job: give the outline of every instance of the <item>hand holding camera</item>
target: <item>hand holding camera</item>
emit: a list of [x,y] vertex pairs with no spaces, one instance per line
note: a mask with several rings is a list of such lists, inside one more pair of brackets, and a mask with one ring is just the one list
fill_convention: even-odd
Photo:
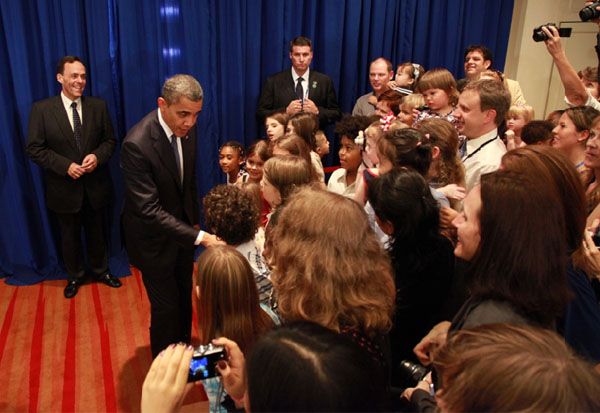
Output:
[[533,29],[533,33],[532,37],[535,42],[538,42],[551,40],[556,37],[571,37],[572,28],[558,28],[555,23],[547,23]]
[[174,412],[179,411],[184,398],[193,385],[187,382],[188,372],[193,353],[193,347],[183,344],[169,346],[155,358],[144,381],[142,389],[141,410],[143,413],[162,412]]

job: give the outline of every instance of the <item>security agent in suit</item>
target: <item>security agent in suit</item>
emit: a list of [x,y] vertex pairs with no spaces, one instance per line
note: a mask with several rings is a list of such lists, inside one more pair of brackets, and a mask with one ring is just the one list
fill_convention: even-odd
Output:
[[328,76],[310,69],[309,67],[313,57],[312,42],[306,37],[300,36],[290,41],[290,51],[289,56],[292,63],[292,70],[285,70],[267,78],[260,95],[257,112],[259,123],[263,123],[266,117],[275,112],[285,112],[290,116],[302,111],[318,115],[321,128],[340,119],[341,113],[332,81]]
[[89,270],[98,280],[114,288],[121,287],[121,282],[109,274],[107,248],[104,225],[105,209],[111,197],[112,186],[107,163],[114,150],[115,144],[112,126],[105,101],[99,99],[82,96],[86,83],[86,68],[77,56],[64,56],[57,66],[57,80],[63,86],[60,95],[37,102],[32,107],[29,122],[27,152],[31,159],[45,170],[46,206],[56,214],[60,228],[63,260],[68,274],[68,282],[64,292],[66,298],[73,298],[84,280],[85,270],[82,250],[81,231],[83,226],[86,241]]
[[197,80],[188,75],[175,75],[165,81],[158,102],[158,110],[152,111],[130,130],[123,142],[121,152],[121,165],[125,182],[125,200],[121,219],[126,248],[130,262],[140,269],[151,307],[150,341],[153,357],[170,344],[178,342],[190,342],[192,311],[192,278],[194,250],[209,235],[198,229],[199,211],[195,180],[196,144],[197,135],[195,124],[203,105],[203,91]]

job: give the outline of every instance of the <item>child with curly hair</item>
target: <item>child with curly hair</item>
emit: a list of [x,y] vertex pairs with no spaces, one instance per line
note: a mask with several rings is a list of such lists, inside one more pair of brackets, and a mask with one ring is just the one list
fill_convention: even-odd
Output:
[[252,269],[258,290],[260,301],[264,303],[268,303],[272,290],[272,286],[269,278],[270,272],[255,241],[255,236],[259,226],[259,211],[255,201],[249,193],[235,186],[225,185],[218,185],[209,191],[203,201],[205,224],[217,237],[240,252],[248,261]]

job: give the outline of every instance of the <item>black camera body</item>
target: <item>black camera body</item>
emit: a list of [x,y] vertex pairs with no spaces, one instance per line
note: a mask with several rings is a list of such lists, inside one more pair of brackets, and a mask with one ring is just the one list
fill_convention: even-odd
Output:
[[417,363],[414,363],[408,360],[403,360],[400,362],[400,366],[399,370],[401,383],[403,388],[410,387],[414,387],[420,381],[429,373],[429,369]]
[[586,6],[582,9],[580,10],[579,15],[581,21],[586,22],[590,20],[599,18],[600,16],[600,11],[596,10],[596,7],[600,6],[600,1],[598,1]]
[[533,33],[532,37],[535,42],[541,42],[549,39],[546,33],[541,29],[544,27],[549,27],[551,26],[557,28],[559,37],[570,37],[572,29],[570,28],[558,28],[555,23],[547,23],[533,29]]
[[224,347],[209,344],[207,345],[200,345],[195,350],[191,362],[188,377],[188,382],[193,382],[217,376],[216,365],[218,361],[226,359],[226,352]]

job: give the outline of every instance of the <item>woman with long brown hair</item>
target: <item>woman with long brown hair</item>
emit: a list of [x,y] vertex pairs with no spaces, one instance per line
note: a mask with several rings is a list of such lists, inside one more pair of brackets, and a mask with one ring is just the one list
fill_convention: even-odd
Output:
[[[234,248],[229,246],[214,246],[205,250],[198,259],[198,273],[196,279],[196,287],[199,339],[202,344],[208,344],[215,338],[225,336],[235,341],[243,352],[248,352],[259,337],[273,327],[277,318],[267,306],[259,304],[259,297],[252,269],[246,258]],[[203,383],[211,404],[211,411],[216,411],[216,404],[220,403],[222,391],[219,379],[208,379]]]
[[278,311],[284,321],[309,320],[348,336],[362,346],[373,359],[383,366],[387,364],[387,358],[384,354],[384,336],[390,328],[395,295],[394,283],[389,259],[369,227],[366,215],[361,207],[352,200],[328,191],[305,187],[292,196],[280,213],[277,224],[271,234],[273,247],[269,257],[272,268],[271,278],[277,295]]

